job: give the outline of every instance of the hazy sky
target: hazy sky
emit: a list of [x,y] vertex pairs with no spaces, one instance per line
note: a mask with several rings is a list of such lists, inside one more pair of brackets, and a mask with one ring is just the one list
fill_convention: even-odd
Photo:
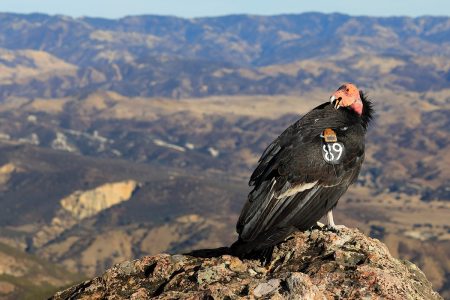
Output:
[[219,0],[108,0],[0,0],[0,12],[16,12],[21,13],[40,12],[52,14],[61,14],[75,16],[97,16],[111,18],[121,17],[127,15],[157,14],[162,15],[173,15],[185,17],[212,16],[243,13],[268,15],[286,13],[298,13],[310,11],[329,12],[339,12],[354,15],[370,15],[381,16],[404,15],[412,16],[425,15],[450,15],[450,0],[373,0],[369,1],[361,0]]

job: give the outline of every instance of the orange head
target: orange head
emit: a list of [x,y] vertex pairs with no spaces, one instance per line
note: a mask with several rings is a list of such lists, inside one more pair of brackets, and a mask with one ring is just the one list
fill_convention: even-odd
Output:
[[357,114],[362,115],[363,105],[360,94],[360,92],[354,84],[350,83],[345,83],[331,96],[330,101],[331,103],[335,102],[334,106],[337,110],[341,107],[348,107],[354,110]]

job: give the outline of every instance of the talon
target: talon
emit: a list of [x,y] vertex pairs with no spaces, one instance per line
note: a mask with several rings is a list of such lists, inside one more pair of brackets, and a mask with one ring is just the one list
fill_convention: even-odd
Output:
[[329,231],[333,232],[338,233],[342,230],[348,228],[344,225],[336,225],[332,226],[330,225],[326,225],[326,229]]

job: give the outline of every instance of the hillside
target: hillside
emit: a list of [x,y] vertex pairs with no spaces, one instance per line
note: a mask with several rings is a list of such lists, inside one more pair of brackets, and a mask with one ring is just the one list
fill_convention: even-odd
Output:
[[344,81],[355,81],[374,102],[377,116],[368,134],[366,161],[357,184],[339,202],[336,221],[354,227],[385,242],[393,255],[416,263],[445,298],[450,297],[450,192],[449,115],[450,107],[450,17],[393,18],[357,17],[334,14],[308,14],[265,17],[245,15],[195,19],[152,16],[137,16],[114,20],[38,15],[4,14],[0,16],[0,236],[0,241],[22,254],[36,256],[90,277],[100,274],[115,263],[165,251],[172,253],[200,248],[229,245],[235,238],[234,225],[248,190],[246,182],[264,148],[288,126],[306,112],[329,98],[330,93]]
[[25,299],[42,299],[54,293],[63,286],[68,286],[85,278],[75,272],[69,272],[64,268],[33,255],[21,253],[16,249],[0,243],[0,299],[4,300]]
[[[306,97],[233,97],[174,101],[167,99],[131,99],[115,94],[101,93],[82,100],[34,100],[15,109],[13,103],[5,103],[3,115],[3,144],[0,149],[3,174],[2,201],[7,209],[0,212],[1,226],[7,226],[8,231],[0,231],[9,244],[16,245],[19,239],[21,248],[92,277],[117,262],[163,251],[176,252],[197,248],[228,245],[234,238],[234,224],[248,191],[245,184],[252,166],[267,143],[297,117],[289,113],[293,108],[301,114],[312,107]],[[410,143],[400,146],[397,141],[404,136],[394,136],[394,140],[387,139],[393,126],[397,126],[397,132],[424,131],[423,135],[410,135],[410,141],[428,139],[447,138],[445,123],[425,122],[416,127],[394,117],[405,109],[402,98],[391,102],[391,108],[380,115],[377,127],[371,128],[367,162],[359,181],[339,203],[336,221],[351,226],[358,226],[366,233],[383,240],[395,255],[412,260],[420,266],[439,290],[446,286],[450,248],[449,227],[450,203],[444,194],[448,172],[441,162],[448,157],[444,150],[427,141],[427,148],[412,148]],[[85,212],[64,203],[74,203],[93,194],[93,202],[106,198],[113,199],[94,212]],[[436,165],[430,176],[421,168],[432,164]],[[121,199],[111,198],[115,189],[125,196]],[[243,103],[249,103],[249,110],[241,109]],[[110,243],[107,250],[102,247],[106,240]],[[411,106],[421,107],[417,100]],[[425,162],[421,167],[416,157]],[[425,132],[436,132],[432,137]],[[31,203],[41,203],[37,208]],[[443,155],[435,156],[436,150]]]

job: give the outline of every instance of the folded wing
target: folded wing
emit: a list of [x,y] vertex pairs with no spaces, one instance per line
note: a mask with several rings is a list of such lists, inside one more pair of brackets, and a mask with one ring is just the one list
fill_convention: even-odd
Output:
[[263,241],[270,244],[277,232],[282,232],[286,228],[308,229],[328,211],[334,207],[339,199],[358,175],[364,156],[364,145],[359,143],[349,146],[342,163],[338,165],[327,164],[321,154],[322,141],[320,137],[320,130],[311,130],[305,135],[301,125],[297,122],[290,127],[265,150],[250,180],[250,185],[254,187],[250,194],[238,220],[237,229],[242,241]]

